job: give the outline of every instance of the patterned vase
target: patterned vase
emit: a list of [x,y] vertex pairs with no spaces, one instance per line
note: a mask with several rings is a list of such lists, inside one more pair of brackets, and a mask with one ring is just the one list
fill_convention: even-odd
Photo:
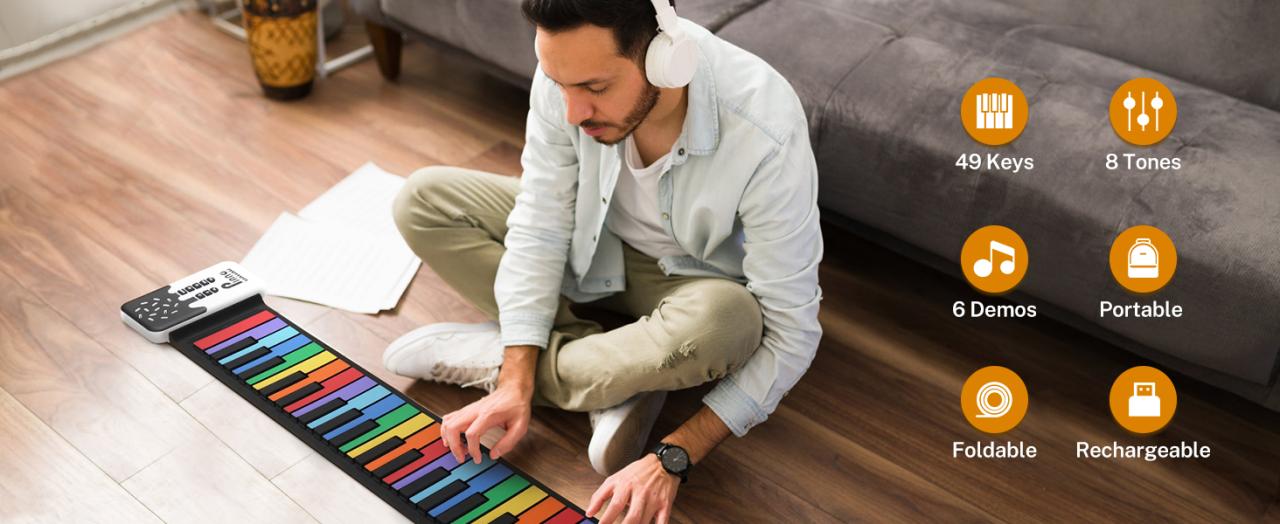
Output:
[[315,71],[317,40],[317,20],[316,3],[320,0],[243,0],[243,19],[255,72],[267,98],[286,100],[303,97],[311,91]]

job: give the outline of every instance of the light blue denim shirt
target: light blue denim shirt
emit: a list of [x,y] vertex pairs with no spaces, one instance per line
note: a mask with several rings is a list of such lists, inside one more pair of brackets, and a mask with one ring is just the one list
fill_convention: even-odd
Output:
[[[818,267],[823,251],[817,203],[817,172],[803,107],[789,83],[762,59],[721,39],[692,22],[681,20],[682,27],[697,43],[700,64],[688,89],[688,108],[683,130],[672,150],[672,166],[659,179],[659,221],[687,255],[662,257],[658,265],[667,274],[713,276],[741,281],[759,301],[763,320],[762,343],[750,358],[715,386],[703,400],[738,437],[765,420],[811,364],[820,338]],[[604,224],[621,161],[617,146],[604,146],[567,121],[565,104],[558,88],[538,67],[532,82],[520,192],[507,223],[506,250],[497,273],[495,288],[503,344],[546,346],[561,293],[576,302],[591,301],[626,289],[622,243]]]

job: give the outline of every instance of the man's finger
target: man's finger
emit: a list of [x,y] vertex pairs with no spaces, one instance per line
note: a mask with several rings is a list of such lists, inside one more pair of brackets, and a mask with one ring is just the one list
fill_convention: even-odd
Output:
[[462,441],[461,433],[467,429],[468,423],[458,416],[454,416],[451,420],[444,422],[442,426],[442,434],[445,438],[445,442],[456,461],[460,463],[464,461],[464,457],[465,448]]
[[656,514],[664,505],[663,501],[657,497],[651,497],[646,500],[643,510],[643,514],[639,522],[646,524],[653,522]]
[[518,442],[523,438],[527,431],[528,423],[527,419],[521,418],[517,418],[517,420],[507,428],[506,433],[490,450],[490,455],[493,459],[497,459],[513,449]]
[[470,455],[477,464],[481,462],[482,456],[480,446],[480,441],[483,436],[492,426],[491,417],[487,415],[483,415],[472,422],[469,428],[464,432],[467,440],[467,447]]
[[452,412],[441,417],[440,424],[440,431],[441,433],[440,438],[448,450],[449,440],[447,433],[448,428],[451,426],[451,421],[453,413]]
[[586,516],[591,517],[600,510],[604,503],[613,492],[613,483],[607,479],[596,491],[592,496],[586,511]]
[[655,517],[655,524],[669,524],[670,517],[671,505],[669,504],[664,504],[658,511]]
[[642,490],[633,490],[631,496],[623,524],[641,524],[643,518],[648,506],[646,499],[647,493]]
[[629,488],[625,486],[620,486],[614,490],[612,497],[604,513],[599,520],[599,524],[609,524],[615,521],[621,515],[630,496]]

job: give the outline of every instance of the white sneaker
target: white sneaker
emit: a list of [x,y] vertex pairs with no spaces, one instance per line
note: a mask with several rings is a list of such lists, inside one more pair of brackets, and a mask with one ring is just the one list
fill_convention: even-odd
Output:
[[589,445],[588,452],[590,462],[595,471],[606,476],[613,474],[641,457],[650,433],[665,401],[666,391],[657,391],[638,394],[620,405],[611,408],[590,411],[589,416],[593,432]]
[[392,342],[384,352],[384,366],[390,371],[399,375],[469,387],[479,387],[489,392],[494,390],[503,356],[503,351],[498,324],[491,322],[474,324],[454,323],[440,323],[427,325],[409,332]]

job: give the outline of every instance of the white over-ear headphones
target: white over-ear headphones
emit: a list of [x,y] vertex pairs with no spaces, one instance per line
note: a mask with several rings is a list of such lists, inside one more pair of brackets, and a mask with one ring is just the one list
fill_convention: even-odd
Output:
[[689,84],[697,67],[697,55],[696,44],[679,28],[677,15],[669,0],[651,0],[655,9],[659,32],[653,39],[648,48],[645,62],[646,76],[650,83],[659,88],[678,88]]

